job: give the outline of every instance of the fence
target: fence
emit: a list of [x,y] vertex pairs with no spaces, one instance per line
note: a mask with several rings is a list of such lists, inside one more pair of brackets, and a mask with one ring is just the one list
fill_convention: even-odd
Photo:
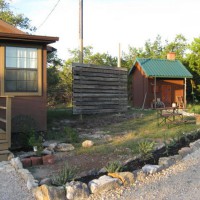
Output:
[[74,63],[73,65],[73,114],[87,114],[104,113],[108,113],[121,112],[126,111],[127,107],[127,70],[125,69],[114,67],[100,66],[85,64]]

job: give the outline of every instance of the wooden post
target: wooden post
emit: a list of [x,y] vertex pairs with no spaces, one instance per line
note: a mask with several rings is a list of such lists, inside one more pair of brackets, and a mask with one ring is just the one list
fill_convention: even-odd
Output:
[[83,63],[83,0],[80,0],[79,3],[79,46],[80,44],[79,51],[79,63]]
[[186,108],[187,104],[186,94],[187,86],[187,79],[185,77],[184,83],[185,81],[184,86],[184,108]]
[[121,67],[121,46],[119,42],[118,53],[118,67]]
[[156,109],[156,100],[157,102],[156,97],[156,77],[154,77],[154,97],[155,107]]
[[11,97],[6,97],[6,108],[7,106],[6,111],[6,136],[8,143],[9,148],[11,145]]

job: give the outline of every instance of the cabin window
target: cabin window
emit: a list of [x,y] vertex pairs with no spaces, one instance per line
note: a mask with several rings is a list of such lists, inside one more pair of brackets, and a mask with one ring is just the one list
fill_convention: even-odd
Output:
[[41,95],[42,86],[41,81],[41,69],[42,71],[41,62],[41,48],[34,47],[30,47],[6,46],[4,49],[4,68],[3,75],[2,93],[5,95],[10,95],[8,94],[19,96]]

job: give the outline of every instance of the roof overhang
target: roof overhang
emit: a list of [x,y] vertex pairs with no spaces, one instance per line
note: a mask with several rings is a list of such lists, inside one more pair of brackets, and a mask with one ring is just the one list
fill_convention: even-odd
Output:
[[23,42],[32,43],[47,44],[45,45],[53,43],[59,40],[59,38],[58,37],[44,36],[35,35],[25,34],[20,34],[6,33],[0,32],[0,41],[3,42],[9,42],[7,41],[14,42]]

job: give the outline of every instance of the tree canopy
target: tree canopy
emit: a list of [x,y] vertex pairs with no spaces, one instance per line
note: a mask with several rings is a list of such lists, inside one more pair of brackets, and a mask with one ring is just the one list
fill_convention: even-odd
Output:
[[0,19],[18,28],[31,31],[35,31],[37,27],[31,26],[31,20],[23,15],[24,14],[15,14],[10,8],[10,4],[4,0],[0,0]]

